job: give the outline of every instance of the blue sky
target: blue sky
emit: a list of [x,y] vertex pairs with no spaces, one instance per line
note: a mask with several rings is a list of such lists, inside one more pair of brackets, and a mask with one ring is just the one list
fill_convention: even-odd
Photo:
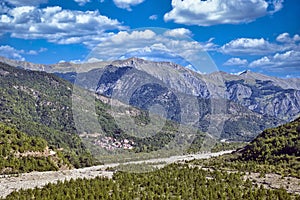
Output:
[[300,77],[300,11],[300,5],[298,0],[199,0],[66,0],[62,1],[54,0],[0,0],[0,55],[13,59],[22,60],[38,63],[50,64],[62,61],[77,62],[83,62],[97,60],[111,60],[135,56],[155,60],[170,60],[183,65],[193,64],[198,71],[206,72],[204,65],[208,66],[214,62],[216,69],[232,73],[236,73],[248,69],[257,72],[280,77]]

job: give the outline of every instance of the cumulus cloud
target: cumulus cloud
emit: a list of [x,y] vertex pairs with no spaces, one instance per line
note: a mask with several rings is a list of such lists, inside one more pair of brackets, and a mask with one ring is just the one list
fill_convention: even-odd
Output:
[[97,43],[110,34],[106,31],[125,29],[120,22],[102,15],[97,11],[89,11],[63,10],[60,6],[48,7],[40,9],[32,6],[22,6],[10,9],[8,13],[0,14],[0,35],[6,33],[10,33],[12,37],[26,39],[46,39],[51,42],[61,44],[66,44],[81,43],[92,46],[93,43]]
[[152,20],[157,20],[158,18],[158,16],[156,15],[153,15],[149,16],[149,19]]
[[131,57],[138,57],[153,60],[163,60],[168,61],[177,59],[179,57],[186,59],[194,66],[205,66],[212,67],[207,64],[212,62],[205,51],[214,48],[215,45],[210,41],[202,43],[198,42],[186,37],[173,37],[173,34],[188,33],[188,31],[182,29],[180,32],[178,29],[168,30],[161,33],[161,31],[156,32],[155,30],[147,29],[145,30],[137,30],[130,32],[122,31],[107,38],[96,47],[89,56],[89,58],[95,58],[103,60],[110,60],[123,59]]
[[128,9],[126,10],[131,11],[131,6],[134,6],[142,3],[146,0],[113,0],[116,6],[123,9]]
[[249,54],[252,55],[264,55],[278,50],[278,45],[274,44],[271,43],[262,38],[258,39],[246,38],[239,38],[234,40],[233,40],[226,44],[221,47],[220,50],[223,53],[233,55]]
[[26,59],[22,56],[25,55],[37,55],[42,52],[44,52],[48,50],[47,48],[41,48],[38,50],[30,50],[26,51],[21,49],[22,50],[15,49],[14,47],[7,45],[3,45],[1,46],[0,47],[0,56],[6,57],[11,59],[24,61]]
[[248,61],[246,59],[234,58],[230,58],[230,59],[226,61],[223,65],[228,66],[244,66],[248,64]]
[[297,34],[296,34],[292,37],[290,37],[290,34],[285,32],[286,33],[283,33],[279,35],[278,36],[276,39],[276,41],[283,43],[296,43],[300,41],[300,36]]
[[8,45],[4,45],[0,46],[0,56],[1,56],[12,59],[16,60],[20,60],[24,61],[26,59],[20,54],[24,53],[24,50],[18,50]]
[[41,4],[44,4],[48,2],[48,0],[4,0],[2,1],[10,5],[17,6],[37,6]]
[[184,37],[191,36],[192,34],[192,33],[189,29],[183,28],[178,28],[170,30],[169,30],[165,32],[166,37],[167,36],[174,37],[176,38],[177,37]]
[[87,3],[91,1],[89,0],[73,0],[81,6],[85,5]]
[[283,53],[276,53],[275,55],[271,56],[265,56],[250,63],[248,67],[257,68],[261,68],[276,72],[295,72],[299,74],[300,72],[300,67],[299,69],[300,63],[300,51],[296,51],[292,50],[291,51],[287,51]]
[[280,10],[283,6],[283,0],[268,0],[270,1],[260,0],[249,1],[241,0],[229,0],[225,1],[221,0],[209,0],[205,1],[201,0],[172,0],[172,10],[164,15],[165,21],[173,21],[176,23],[189,25],[208,26],[220,24],[233,24],[248,23],[253,21],[259,18],[267,15],[272,14]]
[[273,54],[277,52],[282,52],[290,50],[300,50],[300,36],[297,34],[293,36],[290,36],[289,33],[283,33],[279,35],[278,35],[276,39],[276,42],[272,42],[272,43],[268,41],[263,38],[258,39],[256,38],[238,38],[229,42],[228,43],[223,45],[219,50],[221,52],[225,54],[234,55],[264,55]]

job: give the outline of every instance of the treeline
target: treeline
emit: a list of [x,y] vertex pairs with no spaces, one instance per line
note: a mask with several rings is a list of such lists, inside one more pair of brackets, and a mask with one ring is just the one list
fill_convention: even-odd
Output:
[[[47,146],[47,142],[43,139],[38,137],[31,137],[15,129],[1,123],[0,124],[0,174],[8,174],[26,172],[37,171],[41,171],[58,170],[61,166],[67,166],[65,167],[71,166],[67,160],[63,159],[62,155],[58,151],[53,157],[44,155]],[[37,155],[29,155],[34,152]]]
[[292,195],[288,193],[283,189],[266,189],[262,186],[254,185],[248,180],[243,180],[242,174],[236,173],[229,173],[217,171],[209,171],[191,167],[185,164],[172,164],[154,172],[144,173],[135,173],[117,172],[111,179],[100,177],[93,179],[81,179],[59,182],[56,184],[49,184],[42,188],[38,188],[26,190],[22,190],[12,193],[6,197],[7,200],[24,199],[41,199],[46,200],[55,199],[59,200],[66,199],[87,199],[91,200],[96,199],[111,200],[153,199],[205,199],[214,200],[218,199],[227,200],[241,200],[239,199],[250,200],[262,199],[269,200],[284,200],[300,199],[300,195]]

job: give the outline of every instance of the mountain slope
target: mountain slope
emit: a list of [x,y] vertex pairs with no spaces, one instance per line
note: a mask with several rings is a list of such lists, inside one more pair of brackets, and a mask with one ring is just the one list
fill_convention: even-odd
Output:
[[[14,125],[20,130],[31,136],[38,136],[43,138],[48,141],[50,148],[58,148],[62,149],[65,156],[75,167],[79,167],[92,164],[93,163],[89,150],[95,155],[106,153],[113,157],[115,151],[148,152],[159,150],[166,147],[176,138],[186,145],[183,141],[189,140],[188,144],[192,142],[193,138],[183,137],[178,139],[177,135],[187,135],[192,133],[196,133],[197,141],[192,146],[195,151],[199,151],[206,135],[188,126],[179,128],[179,124],[173,121],[169,121],[159,116],[152,117],[151,121],[154,125],[147,126],[150,122],[149,113],[127,105],[120,102],[111,109],[110,99],[78,88],[52,74],[41,72],[19,69],[2,63],[0,66],[0,83],[2,87],[0,89],[0,121],[5,123]],[[132,119],[142,128],[129,133],[122,129],[122,125],[128,127],[127,122],[128,118]],[[75,113],[82,121],[76,126],[74,117],[74,109],[80,109]],[[79,100],[81,104],[74,107],[74,99]],[[73,91],[74,90],[85,93],[81,95]],[[160,124],[161,128],[156,128],[155,124]],[[130,116],[123,116],[128,112]],[[114,151],[107,150],[112,147]],[[85,98],[87,93],[90,98]],[[102,148],[103,144],[108,149]],[[85,107],[91,104],[91,108]],[[116,124],[116,119],[120,122]],[[95,113],[91,112],[95,109]]]
[[50,150],[47,143],[44,139],[37,137],[31,137],[10,127],[0,123],[0,174],[17,173],[23,172],[40,171],[58,170],[59,169],[72,167],[67,160],[63,158],[61,153],[57,151]]
[[241,150],[243,160],[249,160],[256,161],[262,163],[266,163],[275,164],[279,162],[286,162],[292,165],[292,162],[297,161],[299,162],[297,168],[299,171],[300,169],[300,118],[298,118],[291,122],[275,128],[268,129],[264,131],[257,137],[251,143]]
[[[116,98],[116,94],[120,94],[126,97],[131,98],[132,91],[146,84],[155,83],[162,86],[175,94],[175,96],[187,96],[191,99],[199,98],[201,102],[209,102],[203,107],[210,107],[211,113],[206,113],[204,117],[201,109],[199,114],[201,117],[199,122],[195,122],[202,132],[212,128],[209,132],[225,139],[234,140],[245,140],[249,141],[266,128],[272,127],[295,119],[300,113],[300,79],[282,79],[268,76],[248,71],[243,72],[238,75],[233,75],[223,72],[216,72],[209,74],[200,74],[173,63],[167,62],[155,62],[134,58],[130,59],[110,62],[85,63],[81,64],[64,63],[54,64],[44,68],[47,72],[54,72],[59,76],[82,87],[106,96]],[[42,70],[40,65],[24,62],[18,62],[5,59],[4,60],[16,66],[37,70]],[[125,98],[125,103],[142,108],[148,107],[140,104],[143,103],[141,96],[142,88],[132,102]],[[126,89],[118,93],[114,88],[121,86]],[[211,127],[212,123],[217,125],[217,127]],[[154,88],[152,84],[151,89],[158,89],[158,87]],[[214,105],[214,101],[220,102]],[[221,131],[223,124],[225,128]],[[167,99],[160,99],[163,101]]]
[[243,172],[254,172],[259,173],[263,177],[267,173],[274,173],[289,177],[291,176],[300,178],[300,117],[293,121],[277,127],[268,129],[259,134],[254,140],[244,147],[230,154],[216,158],[212,158],[204,161],[194,161],[193,164],[200,164],[201,166],[217,168],[217,169],[230,170],[234,169]]
[[[209,88],[210,83],[205,82],[201,79],[201,75],[171,63],[158,63],[137,59],[133,59],[126,62],[116,62],[103,68],[98,68],[87,72],[79,73],[57,73],[57,75],[76,84],[86,89],[111,98],[119,100],[127,104],[146,110],[155,105],[160,105],[166,112],[166,117],[174,121],[195,126],[203,132],[208,132],[217,138],[232,140],[244,140],[248,141],[254,138],[258,133],[267,128],[276,126],[284,121],[271,116],[255,112],[236,102],[221,98],[222,94],[211,94]],[[221,90],[221,84],[217,87]],[[169,75],[168,71],[172,72]]]
[[53,75],[42,72],[29,71],[12,67],[6,64],[0,63],[0,106],[0,121],[9,124],[15,125],[17,129],[31,136],[36,136],[41,137],[48,141],[50,148],[62,148],[65,156],[76,167],[91,165],[91,156],[80,139],[76,134],[76,131],[71,110],[71,100],[70,98],[72,85],[65,81],[58,78]]

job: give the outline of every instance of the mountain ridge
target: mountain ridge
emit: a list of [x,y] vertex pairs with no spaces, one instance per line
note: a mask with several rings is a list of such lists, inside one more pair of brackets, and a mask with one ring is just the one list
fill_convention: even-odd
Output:
[[[176,64],[168,62],[154,62],[136,58],[129,58],[131,59],[108,62],[77,64],[60,63],[56,65],[52,65],[52,72],[61,68],[65,70],[55,74],[74,83],[75,81],[85,88],[102,95],[117,94],[113,92],[117,82],[113,84],[109,80],[117,79],[119,88],[121,82],[122,88],[139,87],[146,83],[145,80],[149,83],[156,83],[175,92],[176,95],[183,94],[194,98],[213,99],[222,99],[223,103],[215,104],[219,110],[222,107],[228,106],[226,100],[242,106],[254,113],[264,116],[268,116],[282,120],[282,123],[295,119],[300,114],[300,79],[283,79],[275,77],[271,77],[248,71],[240,75],[234,75],[223,72],[215,72],[208,74],[200,74]],[[256,134],[268,127],[264,126],[257,130]],[[125,96],[130,97],[132,93],[126,93]],[[236,113],[241,109],[231,110]],[[136,101],[136,106],[140,104]],[[232,118],[232,123],[236,121]],[[67,68],[62,67],[67,65]],[[278,125],[278,122],[273,124]],[[66,71],[71,70],[71,72]]]

